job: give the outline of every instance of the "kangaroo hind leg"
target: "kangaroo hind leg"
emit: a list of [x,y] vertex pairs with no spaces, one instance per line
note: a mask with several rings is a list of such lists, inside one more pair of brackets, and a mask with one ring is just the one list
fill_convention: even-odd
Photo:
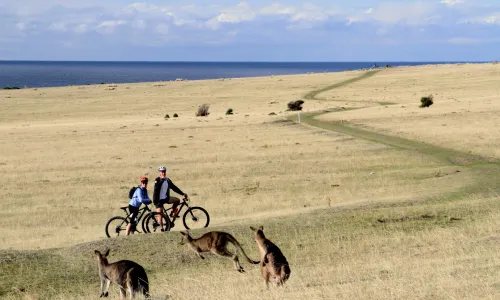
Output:
[[230,258],[233,262],[233,264],[236,270],[241,273],[245,272],[242,266],[240,265],[239,260],[237,255],[230,252],[226,249],[222,250],[224,251],[219,251],[215,250],[211,252],[213,253],[220,256]]

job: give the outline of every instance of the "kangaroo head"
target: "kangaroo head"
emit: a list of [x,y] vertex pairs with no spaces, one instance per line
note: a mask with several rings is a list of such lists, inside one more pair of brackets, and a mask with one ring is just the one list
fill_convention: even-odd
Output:
[[191,241],[192,239],[192,238],[187,230],[183,230],[185,231],[181,231],[180,233],[182,236],[181,242],[178,244],[183,245]]
[[97,250],[94,251],[94,252],[97,256],[100,263],[107,264],[108,264],[107,256],[108,256],[110,252],[110,248],[109,250],[108,248],[104,254],[101,254],[101,252]]
[[263,227],[262,225],[257,228],[257,229],[253,227],[250,227],[251,230],[254,231],[254,235],[256,240],[261,239],[265,239],[265,236],[263,232]]

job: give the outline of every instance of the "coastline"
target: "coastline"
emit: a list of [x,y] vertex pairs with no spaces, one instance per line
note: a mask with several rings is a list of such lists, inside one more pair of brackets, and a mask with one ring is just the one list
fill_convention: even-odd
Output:
[[[10,70],[4,68],[2,75],[2,61],[0,61],[0,89],[11,88],[39,88],[96,85],[105,84],[127,84],[184,81],[227,80],[232,79],[314,74],[323,73],[333,73],[379,69],[385,69],[386,64],[393,68],[465,64],[481,64],[490,62],[400,62],[375,63],[379,68],[372,68],[373,63],[364,62],[346,63],[341,62],[309,63],[296,62],[286,63],[239,63],[223,62],[219,63],[205,62],[196,63],[188,62],[160,62],[156,63],[150,62],[26,62],[9,62],[3,61],[4,64],[13,64]],[[31,63],[41,65],[31,73],[30,69],[18,71],[19,67],[30,67]],[[52,71],[46,68],[53,64],[58,66]],[[117,73],[109,77],[108,73]],[[158,73],[151,75],[149,71]],[[139,65],[140,69],[134,70]],[[301,69],[295,69],[298,65]],[[73,75],[77,79],[71,79]],[[320,72],[321,68],[326,69]],[[78,67],[71,66],[77,64]]]

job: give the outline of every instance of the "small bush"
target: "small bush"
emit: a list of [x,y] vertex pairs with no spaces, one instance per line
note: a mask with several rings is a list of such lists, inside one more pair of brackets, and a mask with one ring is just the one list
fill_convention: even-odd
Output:
[[196,116],[208,116],[209,114],[208,109],[209,111],[209,104],[201,104],[203,105],[199,106],[197,111]]
[[176,113],[174,113],[173,117],[176,118],[178,117],[178,114]]
[[287,104],[288,108],[288,110],[293,111],[298,111],[302,110],[302,104],[305,102],[302,100],[294,100],[296,101],[292,101]]
[[5,89],[3,90],[16,90],[21,88],[14,86],[10,87],[8,86],[3,88]]
[[169,114],[166,114],[164,118],[165,119],[166,119],[170,118]]
[[233,109],[231,108],[229,108],[226,112],[225,114],[228,115],[233,115]]
[[421,103],[420,107],[428,107],[432,105],[433,103],[433,97],[434,96],[430,95],[426,97],[422,97],[421,99]]

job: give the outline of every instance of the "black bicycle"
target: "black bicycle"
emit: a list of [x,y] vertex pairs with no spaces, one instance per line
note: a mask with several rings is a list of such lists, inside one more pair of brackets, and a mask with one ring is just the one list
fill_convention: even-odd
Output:
[[[144,232],[150,233],[150,230],[155,231],[159,229],[165,231],[169,231],[175,224],[176,219],[180,218],[181,212],[184,207],[187,207],[187,209],[184,213],[182,218],[184,227],[187,229],[191,229],[204,228],[208,227],[210,220],[209,214],[204,208],[196,206],[190,207],[188,203],[188,197],[184,197],[182,201],[178,207],[178,212],[175,217],[171,216],[172,206],[167,209],[163,208],[162,212],[151,212],[145,216],[143,223]],[[160,217],[163,221],[164,225],[162,229],[158,221]]]
[[[109,219],[106,224],[105,229],[106,234],[109,239],[113,236],[120,236],[121,232],[125,233],[127,226],[130,222],[130,216],[131,214],[127,206],[123,207],[119,207],[125,212],[125,216],[115,216]],[[142,232],[149,233],[159,231],[170,231],[170,222],[165,222],[163,228],[157,226],[149,228],[146,227],[145,221],[147,217],[152,212],[147,205],[144,205],[139,211],[135,221],[136,226],[130,229],[135,233],[142,233],[137,228],[140,223],[142,218]]]

